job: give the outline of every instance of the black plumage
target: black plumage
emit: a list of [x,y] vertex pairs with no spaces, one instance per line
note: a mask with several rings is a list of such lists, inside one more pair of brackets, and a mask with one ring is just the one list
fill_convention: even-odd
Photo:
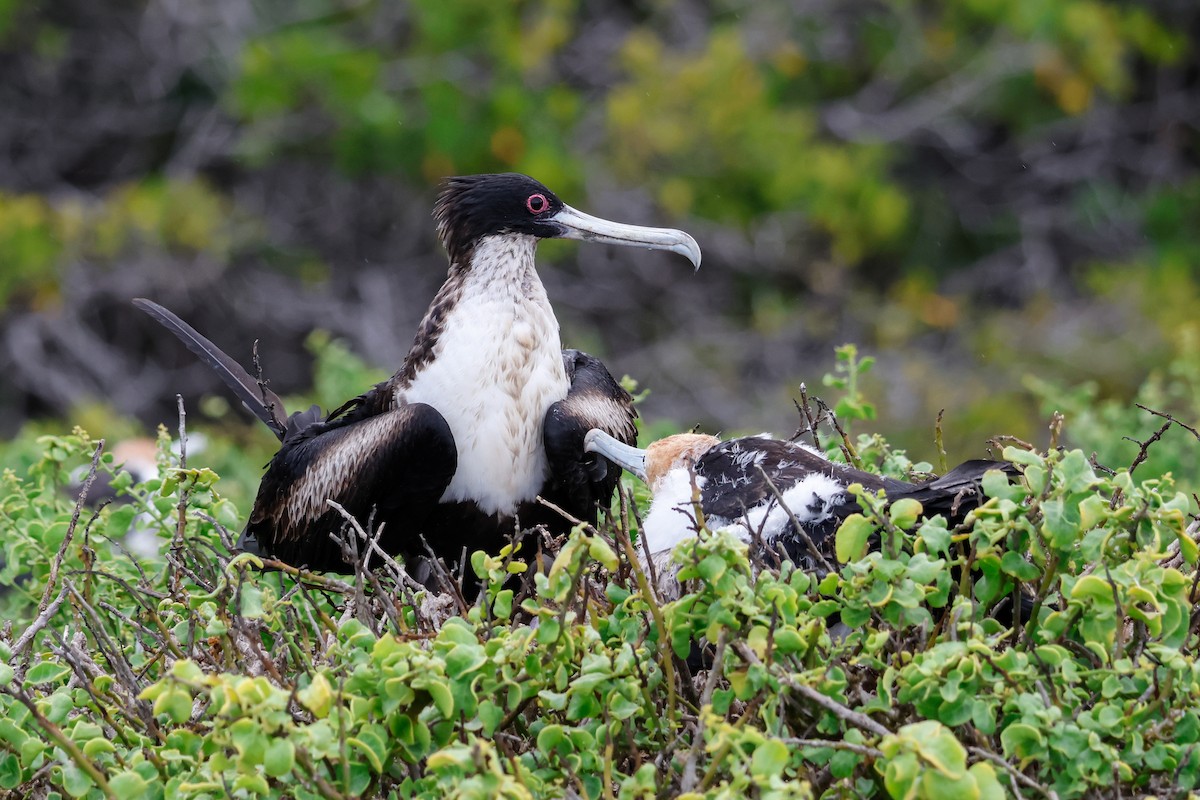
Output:
[[240,544],[246,549],[321,570],[347,570],[340,545],[329,537],[343,528],[343,517],[328,501],[338,503],[365,526],[384,526],[381,544],[390,554],[423,555],[426,541],[436,554],[456,562],[465,550],[496,550],[518,525],[545,524],[558,531],[569,526],[561,516],[536,501],[540,494],[575,517],[595,521],[597,504],[609,500],[619,473],[582,448],[585,431],[597,427],[624,442],[635,441],[633,401],[596,358],[560,347],[557,323],[532,259],[538,238],[562,237],[674,251],[700,265],[699,247],[682,231],[617,224],[591,217],[566,205],[540,183],[520,174],[457,177],[447,181],[434,210],[438,233],[450,257],[449,274],[422,321],[405,362],[393,376],[323,418],[315,407],[288,417],[279,398],[204,337],[166,309],[146,300],[134,301],[213,367],[243,402],[280,438],[281,448],[268,465]]
[[884,491],[890,504],[904,497],[920,501],[925,517],[941,514],[955,524],[984,500],[980,484],[985,472],[994,469],[1014,476],[1017,470],[1007,462],[976,460],[965,462],[941,477],[918,483],[903,482],[830,461],[822,454],[796,443],[763,436],[744,437],[723,442],[712,436],[684,434],[663,438],[641,451],[598,431],[587,435],[586,449],[601,454],[643,478],[651,488],[654,502],[644,519],[642,531],[653,559],[665,565],[673,546],[695,533],[694,491],[699,490],[700,507],[709,529],[730,528],[745,541],[768,544],[768,551],[781,551],[792,561],[820,573],[822,565],[833,561],[834,534],[848,515],[862,510],[848,488],[856,482],[869,492]]

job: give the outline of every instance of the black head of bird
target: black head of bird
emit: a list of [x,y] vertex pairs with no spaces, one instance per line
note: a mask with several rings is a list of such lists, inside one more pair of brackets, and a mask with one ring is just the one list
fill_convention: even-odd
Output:
[[699,247],[692,237],[681,231],[615,223],[583,213],[565,204],[550,190],[538,181],[522,174],[506,174],[462,176],[448,179],[436,204],[434,214],[439,236],[449,255],[451,262],[465,267],[471,264],[475,245],[487,236],[528,236],[538,239],[563,238],[671,251],[686,256],[698,270],[701,259]]
[[596,358],[574,351],[562,351],[556,319],[533,263],[537,240],[567,238],[679,252],[698,268],[701,254],[694,239],[682,231],[608,222],[572,209],[541,183],[520,174],[451,177],[445,184],[433,211],[438,232],[450,258],[449,275],[424,316],[405,361],[393,376],[321,419],[314,409],[287,417],[279,398],[178,317],[148,301],[134,301],[197,352],[281,439],[281,448],[267,467],[241,543],[245,548],[318,569],[346,569],[340,545],[329,537],[343,527],[344,518],[330,500],[364,524],[385,525],[380,544],[392,554],[422,555],[426,543],[437,554],[454,561],[476,549],[497,549],[518,520],[523,527],[539,523],[563,529],[564,519],[535,502],[539,494],[577,517],[594,520],[596,503],[610,497],[618,476],[583,450],[583,436],[596,427],[624,442],[635,441],[633,401]]

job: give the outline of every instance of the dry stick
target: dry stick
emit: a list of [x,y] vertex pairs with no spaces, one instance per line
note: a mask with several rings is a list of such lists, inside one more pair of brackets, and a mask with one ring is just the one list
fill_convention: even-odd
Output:
[[574,526],[584,525],[587,531],[591,536],[600,534],[594,526],[574,516],[561,507],[539,495],[535,499],[537,503],[550,509],[560,515]]
[[783,737],[779,740],[795,747],[809,747],[848,751],[865,756],[878,759],[886,755],[880,750],[867,746],[844,741],[812,739],[789,737]]
[[64,601],[68,589],[64,586],[54,600],[45,607],[34,621],[11,647],[13,657],[19,656],[25,649],[31,645],[34,638],[48,623],[51,618],[56,614]]
[[1001,757],[991,752],[975,746],[968,746],[967,750],[977,757],[990,761],[1003,769],[1014,781],[1032,790],[1036,791],[1044,797],[1051,798],[1057,798],[1057,793],[1047,789],[1019,771]]
[[[700,749],[703,745],[703,736],[704,724],[702,715],[697,723],[688,757],[684,765],[680,788],[680,792],[687,792],[692,790],[697,780],[696,769]],[[712,695],[719,677],[722,671],[723,659],[727,644],[727,629],[721,629],[716,644],[714,658],[701,697],[700,708],[710,705]]]
[[832,409],[820,398],[815,398],[819,409],[828,419],[841,438],[839,445],[848,463],[858,468],[862,468],[862,462],[848,436]]
[[820,552],[815,543],[787,505],[777,487],[761,465],[756,464],[756,468],[781,508],[785,511],[794,529],[801,538],[816,560],[829,572],[836,572],[837,568]]
[[[646,559],[644,563],[649,574],[649,584],[651,588],[651,594],[647,595],[647,599],[653,599],[654,604],[661,605],[661,598],[658,591],[660,585],[656,566],[649,550],[648,538],[643,534],[639,534],[639,540]],[[640,532],[644,532],[643,521],[638,510],[628,495],[624,486],[619,484],[618,491],[622,512],[623,531],[628,538],[629,524],[628,515],[632,514]]]
[[[785,684],[794,691],[856,727],[881,736],[892,735],[889,730],[865,714],[853,710],[812,688],[799,683],[790,676],[785,674],[779,676]],[[734,642],[733,647],[746,662],[756,666],[765,666],[745,642]]]
[[944,445],[942,424],[944,416],[945,409],[941,408],[937,415],[935,425],[935,445],[938,451],[939,465],[940,472],[944,474],[948,471],[948,467],[947,454]]
[[469,607],[463,594],[461,583],[455,581],[443,561],[431,547],[422,533],[419,538],[427,554],[434,578],[443,586],[446,593],[450,594],[458,608],[461,616],[466,617],[469,611]]
[[1195,427],[1185,424],[1169,413],[1158,411],[1139,403],[1134,403],[1137,407],[1142,409],[1153,415],[1166,419],[1190,432],[1198,440],[1200,440],[1200,431]]
[[1132,462],[1128,471],[1132,475],[1136,468],[1148,458],[1148,451],[1151,445],[1160,440],[1173,423],[1173,420],[1168,420],[1149,438],[1145,441],[1141,442],[1131,437],[1123,436],[1122,438],[1140,445],[1139,451]]
[[67,531],[52,564],[43,596],[38,607],[39,616],[45,611],[50,602],[50,598],[58,578],[58,574],[74,535],[90,488],[97,475],[98,465],[104,449],[105,442],[102,438],[97,443],[92,459],[89,472],[81,487]]
[[[184,547],[184,537],[186,530],[187,506],[190,495],[190,481],[185,482],[181,481],[179,500],[177,506],[177,518],[176,529],[171,544],[170,554],[176,556],[182,554]],[[187,464],[186,414],[182,395],[177,393],[178,425],[180,441],[180,470],[186,470]],[[180,566],[183,562],[179,557],[171,560],[172,568],[169,572],[169,586],[172,594],[182,593],[183,581],[180,577]]]
[[386,525],[381,523],[377,528],[374,535],[370,537],[359,523],[338,503],[329,498],[328,503],[343,516],[355,533],[369,548],[362,561],[363,575],[379,596],[385,613],[397,632],[401,632],[402,627],[394,604],[384,591],[380,582],[373,572],[367,571],[367,562],[372,553],[378,555],[396,583],[412,592],[425,590],[425,587],[413,579],[399,563],[378,544]]
[[811,410],[806,385],[803,381],[799,387],[801,398],[800,404],[793,400],[794,404],[803,416],[808,427],[808,431],[797,431],[793,438],[794,440],[806,432],[810,434],[815,448],[819,451],[823,451],[820,442],[817,428],[818,422],[813,416]]
[[310,776],[316,789],[321,795],[329,800],[343,800],[344,796],[319,773],[310,756],[305,748],[296,748],[296,759]]
[[675,727],[676,718],[675,707],[677,701],[675,684],[674,655],[667,626],[655,595],[638,560],[637,555],[626,531],[618,529],[617,534],[618,543],[628,558],[636,581],[645,599],[647,607],[654,621],[662,647],[661,654],[661,664],[668,693],[668,721],[671,728]]
[[1063,427],[1065,420],[1065,416],[1059,411],[1053,411],[1048,428],[1050,435],[1048,449],[1052,451],[1058,449]]

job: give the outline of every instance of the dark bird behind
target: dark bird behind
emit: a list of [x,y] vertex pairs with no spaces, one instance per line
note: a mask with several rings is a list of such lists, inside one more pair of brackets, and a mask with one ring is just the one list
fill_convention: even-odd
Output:
[[[965,462],[943,476],[921,483],[907,483],[829,461],[824,455],[806,446],[765,436],[744,437],[723,442],[716,437],[697,434],[681,434],[658,440],[643,451],[598,430],[587,433],[585,449],[602,455],[643,479],[651,489],[654,502],[643,520],[642,533],[661,576],[675,545],[697,533],[693,485],[699,492],[701,510],[710,531],[728,527],[746,542],[760,541],[804,568],[821,572],[820,564],[833,562],[833,535],[847,516],[861,510],[849,487],[856,482],[871,493],[883,489],[889,502],[909,497],[921,502],[925,517],[942,514],[953,523],[960,520],[984,500],[979,484],[985,472],[994,469],[1013,475],[1014,467],[1006,462],[979,460]],[[804,531],[796,530],[793,517]]]
[[436,553],[452,562],[476,549],[496,550],[515,529],[541,523],[559,531],[567,525],[561,517],[535,501],[539,494],[575,516],[594,521],[598,502],[608,503],[620,473],[583,448],[584,435],[594,427],[627,444],[635,440],[633,401],[597,358],[560,347],[559,326],[533,263],[536,245],[541,238],[569,238],[677,252],[700,266],[697,242],[682,231],[617,224],[592,217],[567,206],[543,185],[521,174],[451,177],[444,186],[433,211],[439,236],[450,257],[449,275],[427,311],[402,367],[390,378],[323,417],[316,407],[288,416],[280,399],[218,348],[165,308],[144,299],[134,303],[167,327],[206,362],[281,441],[281,448],[268,464],[240,544],[248,550],[316,569],[346,571],[341,545],[329,535],[341,531],[345,519],[328,503],[333,500],[372,531],[384,524],[380,545],[391,554],[423,555],[422,536]]

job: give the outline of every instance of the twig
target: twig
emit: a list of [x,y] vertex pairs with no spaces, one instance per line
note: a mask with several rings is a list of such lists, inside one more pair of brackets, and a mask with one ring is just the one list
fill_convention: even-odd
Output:
[[[780,674],[779,677],[783,683],[800,695],[830,712],[841,719],[859,728],[880,736],[886,736],[892,734],[889,730],[865,714],[853,710],[812,688],[799,683],[788,674]],[[734,642],[733,646],[735,650],[746,662],[756,666],[763,666],[761,661],[745,642]]]
[[54,600],[45,607],[33,622],[12,646],[12,654],[14,658],[22,653],[27,647],[31,645],[35,636],[47,625],[49,621],[58,611],[65,599],[68,589],[64,586]]
[[1123,439],[1139,444],[1140,448],[1138,453],[1135,457],[1128,470],[1131,475],[1136,469],[1141,464],[1148,458],[1148,452],[1151,445],[1160,440],[1173,423],[1173,420],[1168,420],[1153,434],[1148,439],[1143,442],[1127,436],[1122,436]]
[[935,432],[934,441],[938,452],[939,464],[939,471],[943,474],[948,471],[948,467],[947,454],[944,446],[943,431],[942,427],[945,409],[943,408],[938,411],[935,423]]
[[868,746],[845,741],[812,739],[788,737],[784,737],[779,740],[794,747],[805,747],[824,748],[838,750],[843,750],[878,759],[885,755],[882,751]]
[[804,418],[808,427],[807,431],[798,430],[792,438],[797,439],[806,432],[810,434],[815,448],[819,451],[823,451],[819,440],[819,436],[817,428],[818,424],[817,420],[812,415],[806,384],[802,381],[799,386],[801,401],[797,402],[793,398],[793,402]]
[[1139,403],[1134,403],[1137,407],[1142,409],[1153,415],[1158,416],[1167,420],[1190,432],[1200,442],[1200,432],[1197,428],[1182,422],[1172,415],[1168,413],[1156,410]]
[[1016,769],[1004,759],[991,752],[975,746],[968,746],[967,751],[978,757],[989,761],[999,766],[1016,782],[1032,790],[1036,791],[1044,797],[1051,798],[1058,798],[1056,793],[1040,785]]
[[839,445],[849,464],[861,469],[863,465],[846,432],[840,423],[832,409],[820,398],[814,398],[820,410],[828,419],[841,438]]
[[[727,644],[728,629],[721,628],[715,647],[715,652],[703,692],[700,699],[700,708],[711,704],[711,700],[718,678],[722,672],[723,659]],[[682,771],[681,784],[680,788],[682,792],[690,791],[695,785],[697,760],[704,743],[703,738],[704,724],[703,717],[698,721],[695,733],[692,738],[692,745]]]
[[105,446],[105,442],[102,438],[97,443],[92,459],[89,472],[82,485],[76,500],[74,511],[63,540],[51,565],[44,593],[38,607],[39,616],[45,611],[50,602],[50,598],[58,579],[58,575],[77,527],[88,492],[96,477],[99,463]]
[[827,572],[836,572],[837,568],[832,564],[828,560],[820,550],[785,502],[779,490],[761,465],[756,464],[756,468],[781,508],[785,511],[794,529],[818,562]]

